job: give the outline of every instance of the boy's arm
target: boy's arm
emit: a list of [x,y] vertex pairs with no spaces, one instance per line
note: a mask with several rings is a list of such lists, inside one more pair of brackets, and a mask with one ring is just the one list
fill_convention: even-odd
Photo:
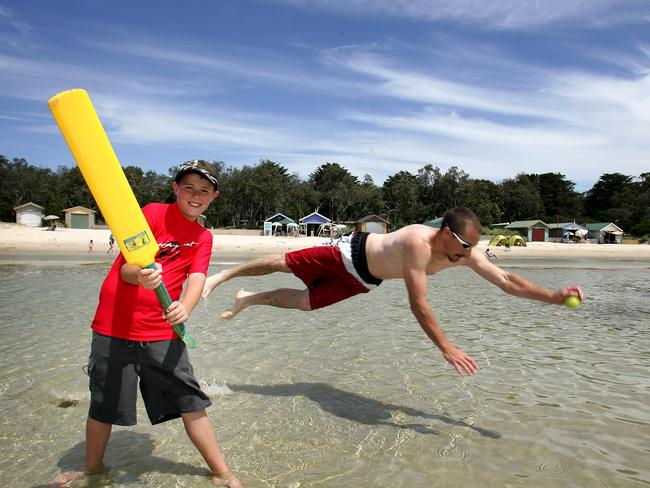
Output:
[[200,299],[206,278],[204,273],[195,272],[190,274],[187,281],[187,285],[183,296],[180,301],[173,302],[168,308],[163,316],[172,326],[187,321],[194,308]]

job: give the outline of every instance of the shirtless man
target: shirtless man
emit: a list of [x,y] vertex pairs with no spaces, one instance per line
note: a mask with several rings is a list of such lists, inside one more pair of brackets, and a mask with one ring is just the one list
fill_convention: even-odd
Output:
[[512,295],[562,306],[565,298],[572,295],[584,298],[581,287],[571,285],[554,292],[529,282],[519,275],[503,270],[495,265],[482,252],[472,252],[480,239],[481,225],[474,213],[466,208],[454,208],[444,216],[440,230],[422,225],[410,225],[392,233],[384,234],[355,233],[338,239],[330,245],[319,246],[279,255],[264,256],[208,277],[202,295],[205,299],[215,287],[235,277],[264,275],[276,272],[293,273],[307,285],[306,289],[276,289],[268,292],[250,293],[242,289],[237,292],[234,305],[220,316],[227,321],[250,305],[264,305],[308,311],[327,306],[360,293],[366,293],[380,284],[383,279],[402,279],[406,285],[411,310],[421,327],[459,374],[474,374],[479,369],[476,361],[449,342],[439,325],[427,300],[427,276],[454,266],[465,265],[490,282]]

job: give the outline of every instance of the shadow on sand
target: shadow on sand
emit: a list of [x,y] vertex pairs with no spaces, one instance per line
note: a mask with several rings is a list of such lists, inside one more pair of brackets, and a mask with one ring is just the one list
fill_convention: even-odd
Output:
[[456,426],[465,427],[474,431],[483,436],[497,439],[501,437],[501,433],[488,430],[442,415],[434,415],[407,407],[387,403],[336,388],[324,383],[308,383],[300,382],[295,383],[268,385],[254,385],[244,384],[228,385],[229,390],[269,396],[303,396],[319,404],[323,410],[338,417],[363,424],[370,425],[385,425],[402,429],[408,429],[425,434],[435,434],[439,436],[439,432],[421,423],[412,423],[404,424],[392,422],[392,412],[401,412],[409,416],[433,420]]

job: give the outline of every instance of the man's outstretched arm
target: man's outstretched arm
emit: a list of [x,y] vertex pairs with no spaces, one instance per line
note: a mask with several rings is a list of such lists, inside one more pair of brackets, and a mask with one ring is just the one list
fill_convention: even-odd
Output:
[[549,290],[530,282],[518,274],[506,271],[500,268],[491,262],[484,256],[480,253],[473,253],[468,261],[468,266],[481,276],[497,286],[507,293],[524,298],[541,301],[552,304],[562,305],[566,297],[571,296],[578,296],[582,301],[584,298],[584,294],[581,288],[575,285],[568,285],[556,291]]

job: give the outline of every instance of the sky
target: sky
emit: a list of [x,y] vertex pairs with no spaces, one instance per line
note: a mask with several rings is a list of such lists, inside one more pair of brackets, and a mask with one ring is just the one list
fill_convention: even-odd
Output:
[[24,158],[31,164],[54,169],[75,163],[46,105],[49,98],[66,89],[81,88],[87,90],[122,166],[133,165],[165,174],[171,166],[190,159],[205,159],[239,167],[270,158],[305,179],[321,164],[339,163],[360,179],[368,173],[380,187],[387,177],[403,170],[415,173],[428,163],[444,171],[455,165],[472,177],[500,181],[522,173],[559,172],[575,183],[578,191],[587,191],[603,173],[619,172],[633,177],[650,170],[650,3],[646,0],[214,0],[100,1],[0,0],[0,153],[9,159]]

